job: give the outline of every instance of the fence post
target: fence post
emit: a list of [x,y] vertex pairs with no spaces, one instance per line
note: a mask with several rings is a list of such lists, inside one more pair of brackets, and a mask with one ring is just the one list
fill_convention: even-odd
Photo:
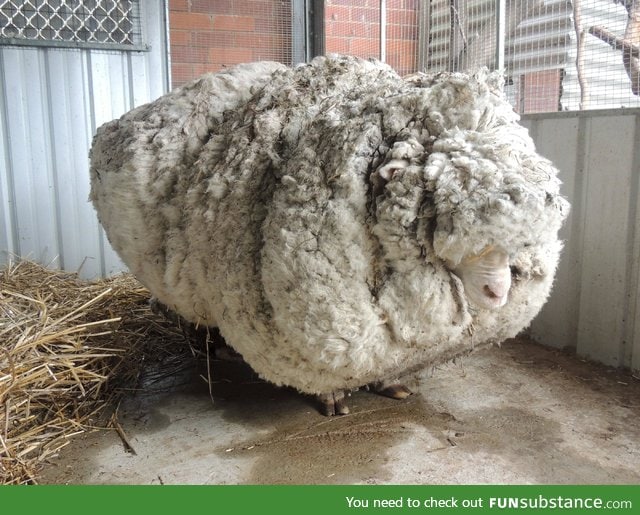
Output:
[[292,0],[291,6],[292,26],[292,64],[307,62],[316,56],[324,54],[324,0]]
[[495,66],[496,70],[505,71],[505,51],[506,29],[506,0],[496,0],[496,47]]
[[386,62],[386,0],[380,0],[380,52],[379,50],[380,57],[380,61]]

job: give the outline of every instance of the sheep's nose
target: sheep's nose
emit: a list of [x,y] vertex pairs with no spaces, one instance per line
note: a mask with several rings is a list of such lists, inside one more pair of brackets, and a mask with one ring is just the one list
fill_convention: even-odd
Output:
[[509,290],[509,285],[500,283],[495,284],[488,284],[484,285],[483,289],[483,293],[493,306],[497,307],[501,307],[506,303]]
[[500,295],[499,295],[493,291],[489,285],[485,285],[483,289],[485,295],[491,299],[496,299],[502,296]]

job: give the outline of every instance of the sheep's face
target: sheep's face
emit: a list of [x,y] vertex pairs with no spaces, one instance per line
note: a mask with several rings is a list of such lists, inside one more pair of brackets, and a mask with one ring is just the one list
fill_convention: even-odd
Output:
[[503,306],[507,303],[511,282],[511,273],[508,254],[501,249],[493,247],[489,247],[480,254],[468,257],[452,270],[462,280],[466,294],[470,302],[478,307],[488,309],[496,309]]

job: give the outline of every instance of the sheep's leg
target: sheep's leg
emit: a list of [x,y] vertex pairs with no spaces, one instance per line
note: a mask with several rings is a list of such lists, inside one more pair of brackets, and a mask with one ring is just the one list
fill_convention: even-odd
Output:
[[326,416],[345,415],[350,412],[345,400],[345,392],[342,390],[338,390],[325,394],[318,394],[316,397],[320,403],[320,410],[322,414]]
[[395,380],[393,381],[382,381],[376,382],[370,385],[371,391],[384,396],[399,400],[403,400],[412,395],[412,391],[404,385]]

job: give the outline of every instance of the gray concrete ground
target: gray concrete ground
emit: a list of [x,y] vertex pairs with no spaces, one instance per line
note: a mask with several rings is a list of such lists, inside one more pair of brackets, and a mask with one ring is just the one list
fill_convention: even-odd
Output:
[[239,363],[214,363],[212,393],[196,371],[176,375],[173,387],[147,381],[146,391],[128,397],[119,408],[118,419],[135,454],[127,451],[117,431],[100,431],[77,438],[44,470],[43,483],[142,484],[360,484],[453,484],[492,483],[575,484],[640,483],[640,381],[636,377],[598,366],[521,339],[479,352],[416,377],[407,383],[416,394],[401,402],[362,391],[355,392],[350,399],[351,415],[327,418],[318,413],[313,400],[288,389],[277,388],[259,381]]

